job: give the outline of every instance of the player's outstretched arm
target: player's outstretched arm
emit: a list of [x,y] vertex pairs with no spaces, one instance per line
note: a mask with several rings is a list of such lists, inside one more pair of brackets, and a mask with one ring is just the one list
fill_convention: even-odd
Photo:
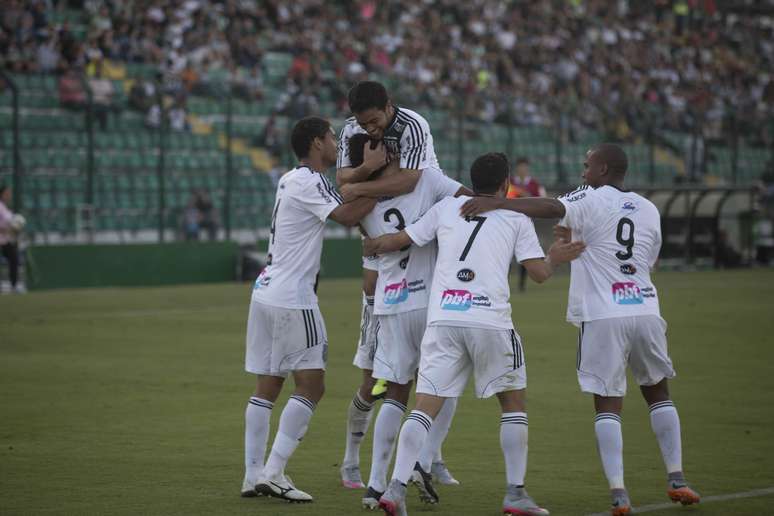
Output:
[[386,234],[374,239],[366,238],[363,241],[363,255],[368,256],[379,255],[400,250],[412,244],[412,240],[408,235],[405,230],[396,233]]
[[497,209],[504,209],[521,213],[533,218],[562,218],[565,214],[565,207],[560,201],[550,198],[535,198],[513,199],[490,197],[474,197],[461,206],[460,215],[464,217],[474,216],[489,211]]
[[400,169],[389,167],[379,179],[357,183],[350,183],[342,187],[340,192],[345,201],[358,197],[393,197],[405,194],[413,191],[420,178],[421,171],[408,169]]
[[329,218],[342,225],[349,227],[357,225],[366,215],[372,211],[376,203],[376,199],[366,198],[358,198],[353,201],[342,204],[337,207],[329,214]]
[[565,243],[558,241],[552,245],[546,258],[542,259],[529,259],[520,263],[525,267],[530,278],[537,283],[542,283],[551,277],[556,268],[559,264],[571,261],[579,256],[585,248],[585,244],[582,242]]
[[336,180],[339,188],[346,184],[361,182],[366,181],[373,172],[383,167],[387,162],[387,153],[383,143],[381,141],[373,150],[368,143],[364,147],[363,161],[358,167],[345,167],[337,169],[336,176]]

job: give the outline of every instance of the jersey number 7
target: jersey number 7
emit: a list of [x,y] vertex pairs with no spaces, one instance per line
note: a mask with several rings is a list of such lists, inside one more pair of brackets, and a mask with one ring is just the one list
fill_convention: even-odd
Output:
[[487,217],[477,216],[472,217],[466,217],[465,219],[467,222],[476,221],[476,225],[472,232],[464,249],[460,256],[459,261],[464,261],[466,258],[471,248],[476,237]]

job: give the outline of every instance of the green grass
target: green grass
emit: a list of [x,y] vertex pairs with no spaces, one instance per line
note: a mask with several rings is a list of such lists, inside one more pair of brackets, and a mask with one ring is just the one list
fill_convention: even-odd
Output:
[[[315,495],[315,504],[300,507],[266,499],[242,499],[238,495],[243,473],[243,412],[255,380],[243,371],[244,333],[250,286],[233,284],[168,288],[55,291],[0,298],[0,514],[258,514],[329,515],[358,514],[360,493],[339,488],[338,467],[343,451],[345,409],[359,381],[360,372],[350,365],[359,323],[358,281],[322,281],[321,304],[329,332],[330,350],[326,397],[322,400],[307,435],[287,469],[299,486]],[[669,324],[670,351],[678,373],[671,390],[682,419],[685,469],[691,482],[706,496],[774,486],[774,273],[761,271],[657,274],[663,313]],[[606,510],[608,502],[606,486],[594,445],[591,400],[578,392],[575,375],[575,329],[563,322],[568,278],[560,277],[513,298],[515,322],[524,338],[529,376],[530,450],[527,481],[530,493],[556,515],[584,514]],[[440,489],[442,505],[426,510],[411,495],[408,509],[425,514],[498,515],[505,479],[499,444],[497,404],[494,400],[479,401],[469,394],[462,400],[443,454],[462,487]],[[665,502],[663,467],[644,404],[632,384],[623,417],[627,485],[635,505]],[[661,514],[770,514],[773,496],[707,504],[684,510],[665,510]],[[363,443],[363,468],[368,473],[371,437]],[[272,430],[287,397],[287,386],[273,414]]]

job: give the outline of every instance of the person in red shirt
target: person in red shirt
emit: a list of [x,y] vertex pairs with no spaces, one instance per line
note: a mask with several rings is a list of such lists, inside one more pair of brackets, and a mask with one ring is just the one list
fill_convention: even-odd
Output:
[[[545,189],[535,178],[530,175],[528,158],[522,156],[517,159],[515,169],[511,172],[509,187],[507,193],[507,198],[534,197],[545,197],[546,193]],[[527,274],[525,267],[520,265],[520,270],[519,291],[524,292],[526,285]]]

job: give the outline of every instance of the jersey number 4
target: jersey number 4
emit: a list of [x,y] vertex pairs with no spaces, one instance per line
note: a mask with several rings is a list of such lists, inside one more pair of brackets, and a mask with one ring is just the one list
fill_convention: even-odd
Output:
[[471,248],[476,237],[487,217],[477,216],[472,217],[466,217],[467,222],[475,221],[477,223],[471,234],[463,251],[460,256],[459,261],[464,261],[466,258]]
[[[623,217],[619,221],[616,232],[616,241],[627,249],[624,251],[617,251],[615,254],[618,259],[623,261],[630,259],[633,255],[632,249],[635,242],[634,235],[635,227],[633,221],[627,217]],[[624,234],[625,230],[628,235],[625,239]]]

